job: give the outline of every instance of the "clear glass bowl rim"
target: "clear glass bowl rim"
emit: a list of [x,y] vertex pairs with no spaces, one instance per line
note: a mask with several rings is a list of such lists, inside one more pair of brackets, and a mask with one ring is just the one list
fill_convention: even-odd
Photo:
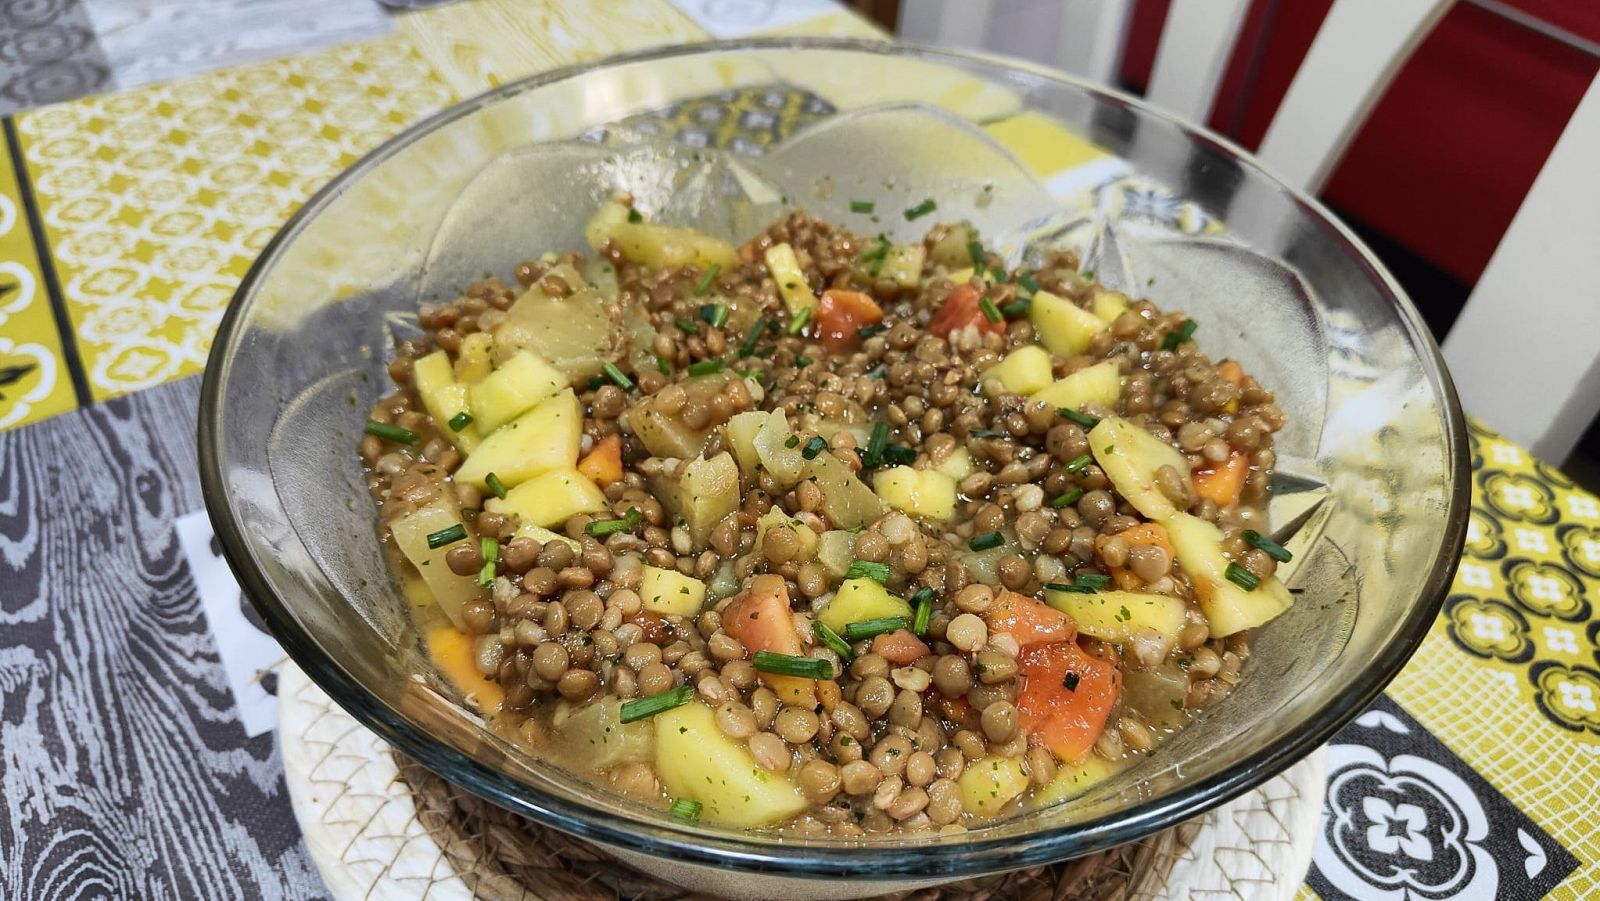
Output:
[[[621,849],[703,865],[809,877],[882,877],[971,876],[1050,863],[1115,847],[1180,823],[1258,786],[1320,746],[1368,707],[1410,659],[1435,619],[1452,582],[1466,535],[1470,496],[1470,463],[1465,420],[1451,379],[1428,329],[1400,286],[1366,246],[1320,202],[1277,178],[1247,151],[1230,140],[1125,93],[1034,64],[992,55],[857,38],[772,37],[690,43],[619,54],[518,79],[454,104],[402,130],[335,177],[287,220],[247,271],[219,325],[203,376],[198,419],[198,458],[203,496],[215,532],[241,588],[289,655],[334,700],[391,745],[461,788],[543,825]],[[893,841],[792,845],[740,840],[736,835],[634,817],[603,808],[572,805],[545,795],[438,741],[389,706],[373,697],[306,633],[256,564],[227,498],[217,423],[222,403],[222,376],[244,331],[244,312],[270,263],[347,186],[420,137],[508,97],[599,69],[702,54],[785,49],[840,51],[982,64],[1065,85],[1176,125],[1192,140],[1257,171],[1320,221],[1383,289],[1412,342],[1422,353],[1421,366],[1440,397],[1452,484],[1444,533],[1445,552],[1436,559],[1402,627],[1341,696],[1337,708],[1263,746],[1236,767],[1116,813],[1026,835],[914,844]]]

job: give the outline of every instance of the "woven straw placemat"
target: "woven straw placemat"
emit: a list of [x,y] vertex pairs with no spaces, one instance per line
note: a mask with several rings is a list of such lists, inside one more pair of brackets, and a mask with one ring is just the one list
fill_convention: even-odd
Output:
[[[594,846],[533,823],[464,792],[396,752],[342,710],[291,663],[279,677],[279,734],[290,797],[312,855],[334,899],[488,899],[492,901],[709,901],[714,897],[665,883],[626,866]],[[1186,898],[1211,891],[1242,901],[1278,901],[1294,897],[1309,864],[1323,797],[1324,767],[1321,751],[1255,790],[1180,826],[1131,844],[1073,861],[886,896],[897,901],[987,901],[991,899],[1125,901]]]

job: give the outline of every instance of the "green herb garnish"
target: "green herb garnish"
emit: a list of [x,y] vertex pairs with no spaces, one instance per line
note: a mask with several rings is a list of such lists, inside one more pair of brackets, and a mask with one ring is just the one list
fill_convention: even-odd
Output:
[[869,214],[875,211],[875,203],[871,201],[851,201],[850,206],[851,212],[856,213]]
[[846,625],[844,635],[847,640],[854,641],[868,639],[878,635],[896,631],[907,628],[908,623],[905,617],[895,616],[855,622]]
[[467,538],[467,533],[464,525],[458,523],[444,529],[430,533],[426,537],[428,549],[436,549]]
[[697,283],[694,290],[694,296],[702,296],[707,292],[716,278],[720,274],[722,266],[718,263],[712,263],[701,278]]
[[673,819],[690,824],[696,823],[700,816],[703,806],[700,802],[685,798],[680,798],[673,801],[670,810],[670,814]]
[[602,370],[609,379],[625,391],[632,391],[635,386],[632,380],[612,362],[607,361],[602,365]]
[[1075,575],[1075,584],[1096,589],[1104,588],[1110,584],[1110,577],[1104,574],[1091,572],[1081,572]]
[[884,449],[883,461],[891,465],[912,465],[916,460],[919,452],[914,448],[906,445],[894,444]]
[[644,218],[642,214],[635,208],[630,207],[627,216],[629,222],[636,224],[642,222]]
[[471,414],[465,411],[461,411],[450,418],[448,424],[452,431],[460,432],[472,424],[473,418]]
[[870,435],[863,460],[863,464],[869,468],[876,468],[881,461],[884,450],[887,444],[890,428],[888,422],[879,419],[874,425]]
[[727,306],[723,304],[706,304],[699,307],[699,314],[702,320],[706,322],[713,328],[720,328],[726,323],[729,313]]
[[786,329],[787,334],[792,335],[799,335],[810,322],[813,316],[813,308],[808,306],[802,308],[798,313],[793,316]]
[[1230,562],[1225,571],[1225,576],[1228,580],[1248,592],[1256,589],[1260,583],[1260,579],[1248,570],[1236,563]]
[[1243,530],[1242,537],[1252,546],[1263,551],[1271,558],[1280,563],[1286,563],[1292,561],[1292,553],[1283,546],[1253,530]]
[[1081,678],[1079,674],[1074,672],[1069,672],[1065,674],[1063,681],[1063,687],[1070,691],[1075,691],[1079,684]]
[[1083,488],[1075,488],[1057,497],[1050,501],[1050,507],[1058,509],[1063,508],[1074,504],[1081,499],[1085,492]]
[[1008,318],[1017,318],[1027,316],[1031,308],[1031,301],[1028,299],[1020,299],[1004,305],[999,308],[1001,313]]
[[928,197],[918,204],[903,211],[904,218],[908,221],[914,220],[930,213],[937,209],[937,205],[934,199]]
[[862,327],[857,330],[857,335],[862,341],[872,337],[887,331],[888,326],[880,322]]
[[819,436],[813,436],[806,443],[801,452],[803,458],[807,460],[815,459],[822,452],[829,447],[826,440]]
[[1017,279],[1018,284],[1031,294],[1036,293],[1041,289],[1039,285],[1032,275],[1025,273],[1021,273]]
[[855,579],[864,578],[883,583],[889,578],[890,568],[886,563],[866,561],[857,559],[852,561],[845,575],[844,579]]
[[692,700],[695,690],[693,686],[685,685],[649,697],[630,700],[623,703],[620,710],[620,720],[624,725],[683,705]]
[[489,490],[498,498],[504,500],[507,496],[507,489],[502,480],[495,473],[491,472],[485,476],[485,483]]
[[408,445],[415,445],[419,443],[421,437],[416,432],[387,423],[369,420],[364,427],[365,433],[387,440]]
[[1005,540],[1001,533],[997,531],[974,536],[969,542],[969,549],[976,552],[999,547],[1004,544]]
[[686,368],[690,376],[702,376],[715,374],[723,371],[725,365],[723,359],[708,359],[695,362]]
[[785,448],[793,448],[799,445],[799,436],[792,434],[785,440]]
[[848,643],[831,628],[819,620],[814,620],[813,625],[813,633],[821,643],[832,650],[840,657],[841,661],[848,661],[852,656],[852,652]]
[[1076,473],[1080,472],[1093,462],[1093,458],[1088,454],[1083,454],[1067,463],[1063,468],[1066,473]]
[[479,586],[486,586],[493,584],[495,577],[498,560],[499,545],[496,539],[487,537],[480,537],[480,547],[484,562],[477,579]]
[[699,325],[692,321],[681,318],[675,318],[674,323],[677,328],[686,334],[696,336],[700,334],[700,330]]
[[751,660],[755,670],[774,674],[819,680],[831,679],[834,675],[833,668],[827,660],[808,657],[782,654],[766,651],[757,651]]
[[593,537],[604,537],[619,532],[630,531],[642,521],[642,513],[636,508],[630,508],[622,518],[592,521],[585,526],[584,530],[586,535]]
[[912,626],[913,631],[919,636],[926,634],[931,616],[935,591],[930,587],[922,587],[909,599],[915,608],[915,614]]
[[762,316],[740,344],[739,353],[740,358],[748,357],[754,354],[757,345],[768,324],[767,318]]
[[1058,415],[1086,429],[1092,429],[1101,421],[1096,417],[1074,410],[1063,408],[1057,410]]
[[999,323],[1004,321],[1004,317],[992,299],[986,296],[980,299],[979,304],[980,309],[987,320],[992,323]]
[[1180,344],[1189,340],[1197,329],[1197,323],[1191,319],[1186,319],[1179,327],[1165,336],[1161,345],[1163,350],[1175,350]]

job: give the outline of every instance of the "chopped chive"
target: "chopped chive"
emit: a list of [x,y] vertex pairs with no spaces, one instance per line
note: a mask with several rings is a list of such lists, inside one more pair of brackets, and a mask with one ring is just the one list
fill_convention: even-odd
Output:
[[801,452],[804,459],[809,460],[815,459],[822,451],[828,448],[826,440],[819,436],[813,436],[806,443]]
[[1081,678],[1079,674],[1075,672],[1067,672],[1063,679],[1063,686],[1069,691],[1075,691],[1079,684]]
[[852,641],[867,639],[882,634],[907,628],[908,624],[906,617],[896,616],[854,622],[846,625],[844,635],[847,640]]
[[875,211],[875,203],[871,201],[851,201],[850,206],[851,212],[856,213],[869,214]]
[[968,243],[967,248],[970,258],[973,264],[974,272],[978,277],[982,277],[986,267],[985,255],[981,244],[978,240],[973,240]]
[[1079,273],[1082,278],[1091,282],[1095,280],[1096,276],[1096,271],[1093,269],[1086,269]]
[[1018,276],[1017,280],[1018,284],[1028,291],[1030,294],[1037,293],[1041,288],[1031,274],[1023,273]]
[[698,325],[692,321],[681,318],[675,318],[674,323],[678,329],[686,334],[697,336],[701,333]]
[[695,296],[702,296],[708,291],[714,281],[721,271],[721,265],[713,262],[695,286],[694,293]]
[[792,434],[785,440],[785,447],[786,447],[791,449],[799,445],[799,436]]
[[866,375],[869,379],[876,380],[882,380],[886,374],[886,364],[881,362],[876,365],[867,371]]
[[1004,317],[992,299],[983,296],[978,303],[985,318],[992,323],[999,323],[1004,321]]
[[673,819],[692,824],[698,821],[703,807],[700,802],[685,798],[680,798],[673,801],[670,810],[670,814]]
[[770,357],[776,353],[777,348],[773,345],[763,345],[758,347],[752,352],[752,356],[760,358],[765,358]]
[[1248,570],[1236,563],[1230,562],[1225,571],[1226,578],[1246,591],[1253,591],[1260,585],[1260,579]]
[[887,331],[888,326],[880,322],[862,327],[857,330],[857,335],[862,341]]
[[801,355],[803,356],[797,356],[795,360],[795,366],[798,368],[804,368],[812,364],[811,358]]
[[1007,437],[1007,433],[999,430],[987,429],[974,429],[969,432],[969,436],[983,439]]
[[886,563],[866,561],[857,559],[852,561],[845,575],[845,579],[859,579],[864,578],[883,583],[888,579],[890,572],[890,566]]
[[832,650],[840,657],[841,661],[848,661],[852,656],[852,652],[848,643],[831,628],[819,620],[815,620],[813,624],[813,633],[821,643]]
[[1084,469],[1094,461],[1090,454],[1083,454],[1067,463],[1063,468],[1066,473],[1078,473]]
[[1031,306],[1031,301],[1027,299],[1021,299],[999,307],[1001,313],[1008,318],[1016,318],[1026,316],[1030,312]]
[[593,537],[604,537],[619,532],[633,530],[642,520],[642,513],[636,508],[630,508],[622,518],[592,521],[585,526],[584,530],[586,535]]
[[1189,340],[1197,329],[1197,323],[1191,319],[1186,319],[1177,329],[1167,334],[1162,343],[1162,350],[1175,350],[1180,344]]
[[485,476],[485,484],[496,497],[503,500],[507,497],[507,489],[502,480],[495,473],[491,472]]
[[387,423],[369,420],[364,427],[365,433],[387,440],[409,445],[415,445],[420,442],[420,437],[416,432]]
[[927,198],[918,204],[903,211],[904,218],[908,221],[912,221],[937,209],[937,205],[933,198]]
[[834,677],[833,666],[826,660],[801,656],[788,655],[766,651],[757,651],[752,659],[753,667],[761,672],[819,680],[825,680]]
[[893,465],[912,465],[917,458],[918,454],[916,449],[905,445],[893,444],[886,448],[883,456],[884,462]]
[[982,551],[998,547],[1004,544],[1004,538],[1000,532],[996,531],[974,536],[969,542],[969,549],[973,551]]
[[1058,509],[1063,508],[1074,504],[1081,499],[1085,492],[1083,488],[1075,488],[1061,495],[1050,501],[1050,507]]
[[461,540],[468,536],[464,525],[458,523],[444,529],[430,533],[426,537],[428,549],[436,549]]
[[935,591],[930,587],[924,587],[914,594],[910,600],[915,608],[915,614],[912,625],[913,632],[918,635],[926,634],[931,616]]
[[471,414],[465,411],[461,411],[454,415],[448,422],[449,427],[453,431],[459,432],[471,425],[474,420]]
[[696,361],[686,368],[690,376],[700,376],[716,374],[722,371],[725,365],[723,360],[719,358]]
[[498,560],[499,545],[496,539],[488,537],[480,537],[480,547],[484,562],[477,579],[479,586],[486,586],[493,584],[495,577]]
[[635,386],[632,380],[615,365],[609,361],[603,364],[602,369],[605,375],[614,383],[625,391],[629,391],[633,390]]
[[1290,562],[1293,558],[1291,552],[1281,545],[1253,530],[1244,530],[1242,535],[1247,542],[1256,548],[1261,550],[1274,560],[1280,563]]
[[658,371],[664,375],[671,375],[673,371],[672,364],[664,356],[656,355],[656,359]]
[[813,316],[813,308],[808,306],[801,309],[791,320],[786,329],[787,334],[792,335],[799,335],[810,322]]
[[1086,429],[1092,429],[1101,421],[1096,417],[1074,410],[1063,408],[1057,410],[1058,415]]
[[704,304],[699,309],[700,318],[714,328],[720,328],[726,323],[729,313],[727,306],[723,304]]
[[596,375],[590,377],[587,382],[587,389],[591,391],[595,390],[604,385],[608,379],[603,375]]
[[768,321],[766,317],[761,317],[742,342],[739,349],[739,356],[743,358],[753,355],[761,336],[766,330]]
[[1094,586],[1085,584],[1047,583],[1044,588],[1052,591],[1085,594],[1094,594],[1099,590]]
[[874,244],[859,255],[858,262],[880,262],[884,260],[891,245],[886,236],[880,234]]
[[630,223],[639,223],[643,221],[643,215],[635,208],[629,207],[627,218]]
[[620,710],[620,720],[624,725],[683,705],[691,701],[696,689],[688,684],[649,697],[630,700],[623,703]]
[[890,428],[887,421],[879,420],[874,425],[869,438],[863,463],[870,468],[876,468],[881,461],[884,450],[887,444]]
[[1076,575],[1074,580],[1077,585],[1090,587],[1096,589],[1104,588],[1110,584],[1110,577],[1104,574],[1089,572],[1081,572]]

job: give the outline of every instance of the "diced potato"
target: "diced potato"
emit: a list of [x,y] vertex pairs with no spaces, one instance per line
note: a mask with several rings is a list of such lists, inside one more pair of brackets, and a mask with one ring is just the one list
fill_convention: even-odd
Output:
[[491,433],[467,458],[454,475],[455,480],[486,489],[486,476],[493,472],[506,487],[514,486],[541,473],[576,464],[580,450],[583,415],[581,406],[572,389],[567,389]]
[[886,512],[882,500],[849,469],[829,452],[824,451],[807,463],[801,477],[814,480],[822,493],[822,508],[835,526],[847,529],[865,526]]
[[1051,352],[1064,357],[1068,357],[1084,353],[1094,335],[1108,327],[1107,323],[1068,300],[1042,290],[1034,294],[1030,308],[1030,318],[1040,339]]
[[936,470],[918,470],[908,466],[897,466],[877,472],[874,477],[874,490],[881,499],[892,507],[913,515],[942,520],[948,520],[956,514],[956,481],[949,476]]
[[630,303],[623,306],[621,320],[623,333],[626,343],[626,360],[629,367],[636,373],[657,369],[658,364],[654,346],[659,334],[651,323],[648,312],[642,304]]
[[1139,426],[1118,417],[1105,417],[1089,433],[1090,450],[1096,461],[1118,492],[1139,512],[1157,522],[1163,521],[1177,511],[1177,507],[1157,486],[1156,475],[1161,466],[1172,466],[1181,479],[1188,475],[1187,461],[1180,451]]
[[[625,422],[653,456],[687,459],[700,454],[712,429],[722,424],[714,419],[701,428],[691,428],[682,421],[678,411],[669,412],[662,408],[659,393],[634,404],[625,414]],[[712,399],[725,388],[730,380],[740,378],[734,373],[719,373],[711,375],[688,378],[680,384],[691,402],[712,409]]]
[[625,221],[611,226],[610,237],[625,259],[656,270],[672,269],[694,264],[704,270],[714,265],[730,269],[738,264],[736,252],[729,243],[691,229],[648,223],[634,223]]
[[541,473],[511,489],[505,499],[490,497],[485,502],[485,509],[493,512],[515,514],[524,522],[550,528],[563,526],[570,517],[579,513],[601,513],[608,508],[602,491],[590,480],[571,465]]
[[628,223],[630,207],[615,201],[608,201],[599,207],[585,226],[585,239],[591,248],[598,251],[602,248],[617,226]]
[[578,267],[578,271],[583,280],[592,287],[605,300],[615,299],[619,294],[620,288],[617,273],[610,261],[600,258],[590,258],[583,261]]
[[1052,384],[1051,353],[1037,345],[1026,345],[1010,353],[998,363],[984,372],[981,379],[998,379],[1007,391],[1025,396],[1032,395]]
[[492,354],[493,338],[491,334],[486,332],[474,332],[462,338],[455,365],[455,376],[458,381],[469,385],[481,380],[493,371],[493,363]]
[[592,290],[583,290],[564,298],[547,297],[536,285],[522,295],[509,309],[505,319],[493,332],[493,355],[496,363],[503,363],[523,349],[531,350],[564,374],[570,384],[600,374],[604,362],[611,358],[613,326],[610,311],[613,307],[605,302]]
[[654,716],[656,752],[655,769],[669,795],[702,803],[702,820],[740,827],[754,827],[779,823],[805,810],[810,804],[789,777],[760,768],[744,745],[727,737],[717,728],[713,710],[696,700]]
[[912,618],[912,610],[906,601],[890,593],[885,586],[870,578],[857,578],[844,581],[829,602],[817,615],[817,619],[841,634],[849,623],[892,617]]
[[893,245],[888,248],[878,272],[878,277],[890,280],[902,287],[913,288],[919,286],[926,255],[926,248],[920,243],[908,245]]
[[[807,467],[800,444],[791,440],[794,436],[790,430],[784,414],[779,411],[773,411],[766,422],[756,434],[754,444],[762,468],[769,473],[780,488],[786,490],[791,487],[803,477]],[[828,456],[824,453],[819,456]]]
[[[976,274],[974,267],[970,266],[948,272],[946,276],[953,284],[958,285],[966,284],[973,280]],[[980,280],[986,284],[990,282],[986,272],[986,276]]]
[[1131,302],[1127,295],[1120,292],[1100,288],[1094,290],[1091,300],[1091,312],[1098,318],[1108,325],[1113,322],[1123,313],[1131,310]]
[[767,411],[754,410],[736,414],[724,426],[724,443],[734,455],[742,473],[753,476],[760,459],[755,444],[756,435],[767,422],[770,415]]
[[523,350],[507,360],[498,368],[468,389],[468,398],[476,425],[484,433],[489,433],[547,399],[555,396],[568,386],[565,376],[531,351]]
[[1187,721],[1186,704],[1190,683],[1186,672],[1175,662],[1167,661],[1157,668],[1148,670],[1130,669],[1124,673],[1122,701],[1124,708],[1141,716],[1147,724],[1161,728],[1175,728]]
[[936,469],[951,477],[958,483],[966,478],[976,471],[976,467],[969,453],[965,447],[957,447]]
[[1046,807],[1083,795],[1096,785],[1108,779],[1121,769],[1121,765],[1092,754],[1075,764],[1059,764],[1056,776],[1029,799],[1028,805],[1035,808]]
[[647,565],[643,569],[639,592],[645,609],[658,614],[690,617],[696,615],[704,603],[707,587],[704,582],[676,571]]
[[968,571],[969,580],[993,587],[999,585],[998,566],[1000,559],[1017,551],[1007,543],[1001,546],[977,552],[967,551],[962,553],[959,558]]
[[653,725],[645,719],[623,724],[620,715],[622,700],[615,697],[604,698],[574,709],[563,704],[552,717],[552,727],[559,739],[555,744],[558,753],[573,763],[595,770],[606,769],[627,762],[652,760],[655,752],[655,733]]
[[779,293],[791,315],[798,314],[800,310],[817,306],[818,300],[808,283],[793,247],[785,242],[768,247],[764,255],[766,267],[776,283]]
[[1122,382],[1118,361],[1108,360],[1070,374],[1033,395],[1031,400],[1044,401],[1058,408],[1076,409],[1092,406],[1105,410],[1112,409],[1120,397]]
[[538,542],[542,545],[554,541],[560,541],[566,544],[576,552],[582,549],[581,542],[530,522],[522,522],[514,532],[514,537],[528,537]]
[[440,431],[465,454],[477,447],[481,440],[479,430],[472,424],[458,431],[451,428],[448,422],[460,413],[469,412],[467,398],[467,386],[456,379],[447,354],[440,349],[414,361],[412,380],[423,402],[424,408],[438,425]]
[[961,792],[964,808],[967,812],[983,816],[995,816],[1009,802],[1020,795],[1028,788],[1030,780],[1023,767],[1021,759],[989,756],[968,764],[957,781]]
[[[429,549],[426,536],[463,523],[454,504],[441,497],[392,521],[390,527],[396,546],[416,568],[435,601],[457,629],[466,630],[461,611],[463,604],[483,593],[474,575],[460,576],[453,573],[445,562],[445,555],[455,544]],[[469,529],[467,540],[475,540]]]
[[1293,599],[1282,582],[1274,576],[1264,580],[1251,592],[1226,579],[1226,570],[1229,562],[1222,550],[1223,533],[1212,523],[1180,511],[1164,522],[1177,557],[1178,562],[1193,583],[1195,595],[1208,621],[1211,637],[1221,637],[1258,626],[1274,618],[1289,608]]
[[659,474],[650,479],[651,493],[666,506],[675,519],[683,521],[697,550],[707,546],[711,532],[722,519],[737,509],[740,499],[739,470],[730,453],[725,451],[710,459],[694,458],[677,475]]
[[854,534],[844,530],[831,530],[823,532],[819,539],[816,558],[833,578],[842,579],[853,561]]
[[1169,649],[1185,624],[1186,608],[1183,600],[1165,595],[1118,591],[1104,591],[1092,594],[1047,590],[1043,593],[1047,603],[1071,617],[1081,632],[1104,641],[1118,643],[1125,642],[1139,629],[1150,628],[1163,637]]
[[802,522],[788,516],[779,506],[775,505],[757,522],[757,535],[754,552],[759,556],[763,553],[764,544],[769,533],[775,529],[787,530],[795,536],[797,551],[793,559],[797,562],[805,562],[811,560],[815,555],[819,539],[818,533]]
[[934,264],[944,266],[949,270],[971,265],[971,256],[968,248],[971,241],[977,237],[972,228],[963,222],[950,226],[946,232],[930,249],[930,256]]

